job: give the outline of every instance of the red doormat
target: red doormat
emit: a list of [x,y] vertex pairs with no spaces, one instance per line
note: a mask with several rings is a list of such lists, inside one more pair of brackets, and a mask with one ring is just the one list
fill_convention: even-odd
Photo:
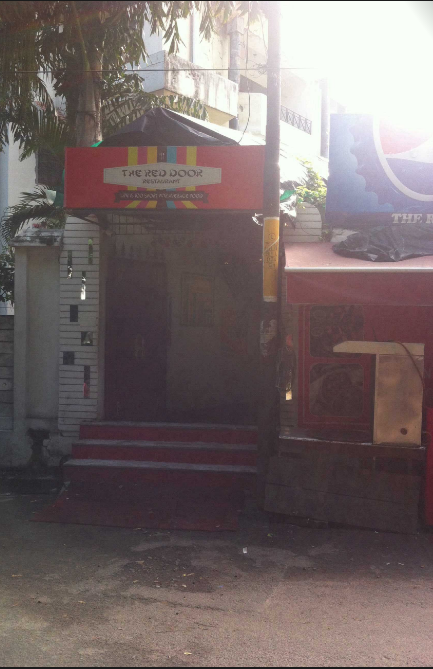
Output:
[[147,486],[144,490],[138,486],[113,487],[95,485],[92,489],[75,484],[67,490],[63,490],[55,502],[32,517],[32,521],[132,528],[175,530],[220,531],[234,531],[238,529],[238,516],[243,507],[244,496],[242,491],[230,489],[214,489],[196,488],[192,490],[180,487],[154,486]]

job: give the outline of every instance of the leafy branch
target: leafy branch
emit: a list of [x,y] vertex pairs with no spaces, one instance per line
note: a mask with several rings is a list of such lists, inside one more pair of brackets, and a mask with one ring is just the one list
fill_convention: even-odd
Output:
[[327,187],[324,180],[314,168],[312,163],[308,160],[298,159],[305,169],[305,176],[304,183],[296,188],[297,204],[302,207],[306,202],[317,208],[320,214],[322,223],[322,237],[324,240],[329,238],[329,231],[326,224],[325,214]]

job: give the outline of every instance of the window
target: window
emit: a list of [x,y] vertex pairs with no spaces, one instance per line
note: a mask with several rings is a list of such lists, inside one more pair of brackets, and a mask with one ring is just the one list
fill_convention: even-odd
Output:
[[75,353],[70,351],[67,351],[63,352],[63,364],[66,365],[74,365],[75,363]]
[[299,367],[300,371],[299,386],[299,425],[303,427],[339,425],[352,425],[363,429],[369,427],[371,418],[371,408],[369,400],[371,377],[371,356],[357,354],[335,353],[333,347],[344,340],[364,340],[364,316],[363,307],[358,305],[312,305],[300,307],[299,332]]

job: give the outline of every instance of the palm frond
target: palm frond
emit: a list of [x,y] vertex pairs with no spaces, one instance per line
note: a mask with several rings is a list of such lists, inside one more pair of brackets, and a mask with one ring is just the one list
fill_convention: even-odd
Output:
[[147,111],[158,107],[162,107],[204,120],[208,120],[208,115],[206,107],[201,101],[179,94],[160,96],[143,91],[141,87],[130,92],[119,87],[115,86],[113,90],[106,90],[102,104],[102,120],[103,136],[113,134],[142,115]]
[[38,186],[31,192],[23,192],[18,204],[7,208],[0,222],[0,235],[3,241],[9,243],[14,236],[30,221],[41,221],[44,228],[63,228],[66,220],[66,213],[64,209],[54,204],[46,188]]
[[42,149],[48,150],[56,157],[63,159],[65,146],[74,146],[74,136],[73,129],[63,119],[59,118],[55,112],[32,108],[24,119],[22,115],[8,114],[8,120],[11,131],[15,141],[19,142],[20,152],[20,161]]
[[[0,119],[0,146],[7,145],[10,119],[22,117],[24,123],[32,112],[34,102],[40,102],[48,112],[54,110],[53,102],[45,83],[38,73],[46,69],[46,64],[41,53],[38,35],[38,21],[35,21],[35,6],[43,3],[10,2],[0,3],[0,108],[2,112]],[[15,136],[16,126],[12,130],[13,139],[21,139]]]

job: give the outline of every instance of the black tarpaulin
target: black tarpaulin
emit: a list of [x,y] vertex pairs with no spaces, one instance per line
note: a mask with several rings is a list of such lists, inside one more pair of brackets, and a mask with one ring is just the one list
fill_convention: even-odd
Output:
[[134,121],[101,142],[98,147],[146,146],[175,146],[236,145],[236,141],[207,127],[205,128],[192,120],[163,107],[150,110]]
[[355,258],[375,262],[398,262],[406,259],[433,255],[433,226],[428,223],[402,224],[377,227],[367,232],[358,232],[350,235],[343,241],[333,246],[333,251],[342,256]]

